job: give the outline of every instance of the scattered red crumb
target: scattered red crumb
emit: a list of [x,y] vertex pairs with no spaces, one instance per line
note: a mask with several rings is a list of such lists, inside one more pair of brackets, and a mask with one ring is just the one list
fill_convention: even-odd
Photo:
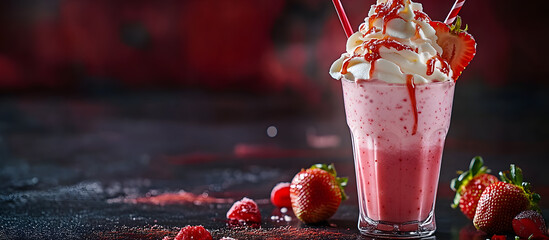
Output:
[[164,193],[159,195],[153,196],[149,196],[141,197],[133,199],[125,199],[124,202],[131,203],[140,204],[144,204],[165,205],[188,204],[192,204],[199,205],[217,203],[229,203],[235,200],[232,199],[210,197],[207,193],[203,193],[199,195],[183,191],[173,193]]
[[257,224],[261,223],[261,216],[259,208],[257,204],[251,199],[244,197],[242,200],[235,202],[229,210],[226,215],[230,225],[233,224],[240,225],[238,224],[244,225]]
[[[299,240],[303,239],[310,240],[341,239],[357,239],[357,233],[349,229],[346,230],[330,228],[304,228],[288,226],[268,228],[253,228],[247,227],[225,228],[211,230],[210,234],[215,239],[235,240],[254,239],[290,239]],[[134,227],[120,226],[113,230],[105,232],[93,232],[89,239],[111,240],[118,239],[129,239],[172,240],[176,234],[180,230],[176,228],[167,228],[157,225],[145,227]],[[474,238],[465,238],[469,240]]]
[[142,227],[134,227],[120,226],[115,229],[105,232],[96,232],[92,234],[91,239],[107,240],[124,239],[145,239],[156,240],[161,239],[167,237],[176,230],[172,229],[167,229],[157,225],[152,226]]
[[283,226],[285,227],[271,228],[251,228],[221,229],[212,231],[212,235],[217,236],[229,236],[236,239],[267,239],[271,240],[278,239],[304,239],[311,240],[334,239],[356,239],[357,237],[356,233],[348,232],[349,233],[338,232],[328,228],[298,228],[290,226]]
[[190,226],[188,225],[180,230],[176,237],[175,236],[174,240],[212,240],[212,237],[209,231],[207,230],[202,226],[201,225],[197,226]]

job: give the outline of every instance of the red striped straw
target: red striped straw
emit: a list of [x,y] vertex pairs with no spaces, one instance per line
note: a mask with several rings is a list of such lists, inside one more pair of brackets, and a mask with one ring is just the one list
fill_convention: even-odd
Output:
[[340,0],[332,0],[332,1],[337,12],[339,17],[339,19],[344,29],[345,33],[347,36],[348,39],[353,33],[351,26],[344,10]]
[[452,24],[455,20],[465,1],[466,0],[456,0],[456,1],[453,6],[445,21],[443,22],[448,25]]

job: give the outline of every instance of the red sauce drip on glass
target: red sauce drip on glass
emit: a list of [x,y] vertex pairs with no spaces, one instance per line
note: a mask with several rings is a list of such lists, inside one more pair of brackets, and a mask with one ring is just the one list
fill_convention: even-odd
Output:
[[427,71],[426,73],[428,76],[433,74],[435,69],[436,61],[434,60],[438,60],[441,64],[441,66],[439,69],[441,72],[447,75],[449,74],[449,70],[450,68],[448,62],[438,55],[436,55],[428,60],[426,64],[427,64]]
[[393,0],[386,2],[387,3],[377,5],[374,11],[374,13],[369,19],[369,23],[370,29],[373,28],[373,23],[378,19],[383,19],[384,24],[383,27],[383,34],[385,34],[386,30],[386,26],[389,21],[396,18],[400,18],[402,19],[398,14],[398,10],[403,7],[404,7],[404,1],[406,0]]
[[412,131],[412,135],[414,135],[417,133],[418,121],[418,115],[415,90],[415,85],[413,79],[413,75],[408,74],[407,77],[406,82],[408,91],[411,101],[412,108],[414,116],[414,123]]

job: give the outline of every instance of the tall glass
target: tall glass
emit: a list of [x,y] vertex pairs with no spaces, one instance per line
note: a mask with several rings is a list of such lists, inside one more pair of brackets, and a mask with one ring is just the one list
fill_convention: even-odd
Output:
[[441,161],[446,134],[449,128],[455,83],[450,81],[414,85],[408,84],[391,84],[377,80],[360,81],[354,82],[342,78],[342,83],[347,123],[350,129],[352,139],[360,210],[358,227],[362,234],[376,237],[397,238],[416,238],[432,235],[436,228],[434,213],[435,201],[440,171]]

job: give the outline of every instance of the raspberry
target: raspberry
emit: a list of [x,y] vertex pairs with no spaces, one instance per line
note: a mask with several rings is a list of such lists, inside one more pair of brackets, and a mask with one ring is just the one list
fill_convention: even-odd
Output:
[[284,207],[289,208],[291,207],[290,188],[290,183],[286,182],[281,182],[276,185],[272,190],[270,199],[273,205],[274,205],[281,208]]
[[240,223],[246,225],[246,224],[261,223],[261,215],[258,207],[256,203],[251,199],[244,197],[243,199],[234,203],[227,213],[227,219],[239,222]]
[[175,240],[191,240],[189,239],[198,240],[212,240],[212,237],[210,233],[202,226],[190,226],[188,225],[180,230],[180,231],[174,239]]

